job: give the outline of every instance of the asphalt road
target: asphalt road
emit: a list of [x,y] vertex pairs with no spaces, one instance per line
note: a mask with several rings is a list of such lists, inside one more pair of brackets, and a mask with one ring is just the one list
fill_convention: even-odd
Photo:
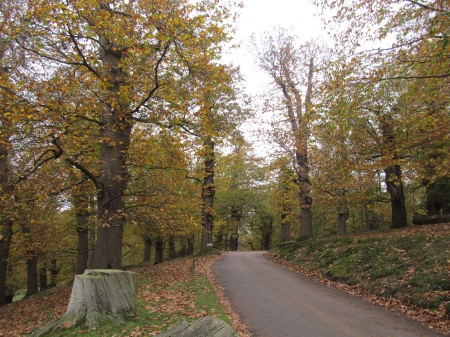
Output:
[[239,314],[244,324],[248,326],[253,336],[258,337],[326,337],[355,336],[372,337],[391,337],[443,336],[399,315],[365,302],[342,291],[322,285],[273,263],[263,257],[263,252],[239,252],[228,254],[214,264],[213,271],[216,278],[230,302],[234,311]]

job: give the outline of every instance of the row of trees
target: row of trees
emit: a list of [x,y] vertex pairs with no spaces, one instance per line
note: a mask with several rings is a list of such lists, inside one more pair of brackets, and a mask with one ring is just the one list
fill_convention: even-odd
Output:
[[191,235],[200,219],[204,228],[205,247],[211,245],[213,183],[214,147],[230,137],[246,115],[237,103],[238,70],[220,63],[221,50],[232,29],[226,22],[232,16],[232,8],[214,0],[201,1],[195,4],[188,1],[25,1],[3,1],[0,5],[1,20],[0,35],[0,88],[1,92],[0,143],[1,222],[0,243],[0,304],[5,304],[5,296],[16,275],[14,259],[20,258],[26,260],[28,277],[27,296],[38,291],[37,266],[43,267],[41,288],[45,288],[47,269],[53,266],[53,280],[59,271],[54,260],[46,262],[50,255],[70,254],[75,242],[77,261],[74,270],[80,274],[88,265],[92,268],[122,268],[124,256],[130,253],[124,243],[124,232],[126,223],[142,236],[148,248],[153,241],[160,255],[163,240],[173,241],[175,237],[183,237],[186,251],[192,250]]
[[[316,231],[321,231],[317,222],[330,221],[329,213],[333,213],[337,224],[323,233],[346,234],[348,217],[359,209],[371,212],[382,220],[371,223],[381,222],[381,228],[387,221],[390,228],[400,228],[408,225],[407,206],[414,213],[420,213],[423,205],[429,216],[448,214],[450,202],[449,185],[449,143],[448,60],[448,22],[449,4],[445,1],[353,1],[325,1],[315,1],[329,15],[330,11],[336,14],[326,24],[337,24],[329,31],[336,44],[331,50],[318,40],[299,45],[287,29],[281,28],[251,40],[251,50],[260,67],[271,79],[271,86],[260,105],[262,111],[273,114],[269,135],[291,162],[289,166],[295,174],[300,208],[300,236],[312,236],[314,222]],[[380,203],[390,203],[390,214],[385,213],[385,208]],[[313,222],[312,213],[319,217]],[[344,31],[339,26],[347,27]]]
[[[426,211],[430,216],[449,212],[449,141],[447,27],[449,7],[446,2],[390,1],[316,1],[325,9],[336,10],[335,21],[349,29],[334,36],[338,45],[331,50],[316,40],[299,46],[295,37],[282,28],[252,39],[250,48],[260,68],[270,76],[272,86],[255,110],[272,116],[267,140],[277,148],[270,162],[257,157],[238,129],[250,115],[248,100],[241,94],[239,69],[221,63],[221,51],[233,31],[227,23],[233,7],[218,0],[188,1],[62,1],[7,0],[0,3],[0,101],[0,305],[15,291],[10,286],[26,286],[28,296],[88,268],[116,268],[143,260],[150,261],[150,251],[155,250],[154,262],[161,262],[164,253],[171,257],[193,253],[194,245],[203,249],[266,249],[279,240],[386,227],[399,228],[408,225],[408,212]],[[395,43],[387,48],[360,47],[387,39]]]

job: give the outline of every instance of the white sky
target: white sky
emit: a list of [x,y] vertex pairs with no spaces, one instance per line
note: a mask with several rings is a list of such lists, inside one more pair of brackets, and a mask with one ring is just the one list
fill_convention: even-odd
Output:
[[326,35],[321,30],[321,21],[318,15],[319,9],[311,4],[309,0],[243,0],[244,8],[239,11],[240,15],[237,20],[236,26],[237,30],[233,43],[240,44],[240,48],[235,50],[231,50],[229,55],[224,58],[240,66],[246,81],[247,92],[253,94],[261,93],[264,89],[264,83],[267,78],[256,66],[253,57],[248,50],[248,41],[254,32],[257,36],[264,32],[270,31],[275,27],[281,26],[292,30],[297,37],[300,44],[314,38]]

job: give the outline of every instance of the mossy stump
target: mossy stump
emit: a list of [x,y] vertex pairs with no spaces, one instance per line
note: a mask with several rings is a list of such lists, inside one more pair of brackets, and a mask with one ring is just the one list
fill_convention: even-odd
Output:
[[65,314],[57,321],[38,330],[33,336],[45,336],[59,327],[68,328],[83,325],[91,329],[99,327],[104,322],[109,324],[118,325],[122,324],[126,321],[135,317],[136,309],[137,283],[137,274],[133,272],[109,269],[99,269],[93,270],[87,269],[84,274],[76,275],[73,286],[70,300]]

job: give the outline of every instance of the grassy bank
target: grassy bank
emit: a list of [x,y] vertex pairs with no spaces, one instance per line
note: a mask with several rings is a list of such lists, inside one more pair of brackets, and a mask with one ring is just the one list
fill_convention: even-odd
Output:
[[[72,336],[76,335],[91,336],[128,336],[132,337],[143,336],[151,336],[165,330],[183,318],[189,321],[205,316],[216,316],[228,323],[234,324],[239,331],[239,323],[225,302],[216,295],[214,282],[210,274],[210,265],[221,256],[215,255],[201,257],[180,259],[158,265],[142,266],[130,269],[138,274],[139,283],[137,301],[137,314],[134,320],[129,322],[122,326],[105,325],[95,330],[87,330],[82,327],[66,329],[62,328],[52,334],[52,336]],[[22,336],[42,325],[58,318],[64,313],[70,297],[71,287],[65,286],[56,288],[8,305],[0,307],[0,336]]]
[[370,233],[343,237],[320,238],[281,243],[269,253],[278,262],[327,284],[352,292],[375,303],[403,313],[420,320],[431,327],[450,332],[450,224],[446,224]]

